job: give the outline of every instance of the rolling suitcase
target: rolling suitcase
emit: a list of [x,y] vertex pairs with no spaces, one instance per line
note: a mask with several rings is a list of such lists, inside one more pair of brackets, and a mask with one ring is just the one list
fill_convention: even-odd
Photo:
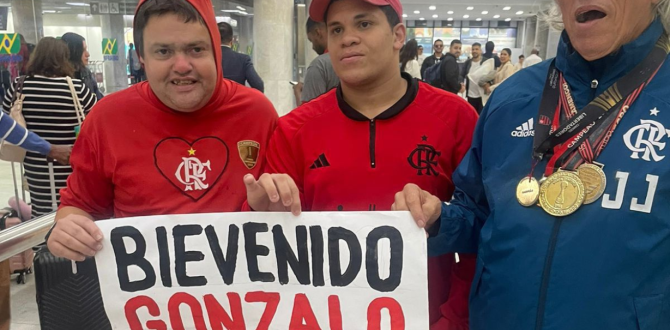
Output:
[[[89,258],[82,262],[73,262],[67,259],[57,257],[50,253],[47,246],[43,244],[37,252],[34,259],[34,263],[36,286],[36,294],[40,324],[42,330],[66,330],[79,329],[104,330],[111,329],[111,325],[105,313],[100,290],[96,267],[94,259]],[[49,171],[52,195],[52,206],[56,211],[57,205],[54,178],[53,164],[49,161]]]

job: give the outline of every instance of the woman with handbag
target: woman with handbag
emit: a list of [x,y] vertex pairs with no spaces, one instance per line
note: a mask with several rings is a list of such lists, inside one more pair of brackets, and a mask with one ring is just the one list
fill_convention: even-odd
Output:
[[[73,145],[85,115],[96,102],[97,98],[80,80],[70,78],[74,72],[72,64],[68,61],[69,51],[65,43],[52,37],[45,37],[39,41],[28,65],[26,77],[18,77],[14,85],[6,92],[3,104],[3,110],[10,113],[15,93],[19,99],[23,98],[21,113],[26,123],[27,128],[40,136],[53,145]],[[25,158],[24,165],[30,193],[33,218],[52,212],[60,199],[59,192],[66,184],[67,177],[73,172],[69,165],[56,165],[39,153],[28,152]]]

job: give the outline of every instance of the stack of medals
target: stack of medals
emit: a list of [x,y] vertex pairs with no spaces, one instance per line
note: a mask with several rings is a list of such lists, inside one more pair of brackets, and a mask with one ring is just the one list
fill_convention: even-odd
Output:
[[595,202],[603,195],[607,184],[602,164],[596,163],[595,159],[600,155],[621,120],[629,108],[662,65],[670,52],[670,41],[665,33],[659,39],[655,47],[647,57],[635,68],[610,87],[585,107],[579,115],[572,99],[569,86],[555,66],[555,62],[551,65],[545,86],[539,112],[533,146],[534,167],[546,156],[550,156],[543,179],[538,182],[533,176],[533,171],[518,182],[516,193],[517,200],[522,206],[529,207],[538,205],[548,214],[558,217],[567,216],[575,212],[583,205]]

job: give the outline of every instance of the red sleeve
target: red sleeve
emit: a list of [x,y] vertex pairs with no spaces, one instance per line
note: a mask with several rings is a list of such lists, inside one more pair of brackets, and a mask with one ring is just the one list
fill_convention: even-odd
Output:
[[96,120],[96,115],[92,113],[87,119],[75,144],[70,159],[73,172],[67,180],[67,187],[61,191],[61,207],[70,206],[78,208],[88,213],[96,219],[107,219],[113,217],[113,185],[111,179],[107,174],[106,167],[110,162],[105,162],[99,146],[104,145],[99,142],[101,131],[95,124]]
[[[298,161],[295,157],[292,147],[292,139],[294,131],[290,125],[289,121],[290,115],[280,118],[277,126],[268,144],[265,162],[263,168],[262,173],[279,174],[288,174],[295,182],[300,192],[301,203],[303,211],[306,211],[304,197],[303,178],[297,165]],[[241,211],[253,211],[246,200],[242,206]]]
[[459,254],[460,262],[453,265],[450,279],[451,285],[448,300],[440,308],[441,316],[439,320],[431,325],[430,330],[469,330],[469,311],[468,304],[470,291],[475,272],[476,260],[476,255],[468,254]]

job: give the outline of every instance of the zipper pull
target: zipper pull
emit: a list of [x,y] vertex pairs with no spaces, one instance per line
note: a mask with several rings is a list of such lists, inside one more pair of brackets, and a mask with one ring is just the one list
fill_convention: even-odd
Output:
[[598,87],[599,82],[598,81],[594,79],[595,80],[592,80],[591,84],[591,88],[593,89],[597,89]]

